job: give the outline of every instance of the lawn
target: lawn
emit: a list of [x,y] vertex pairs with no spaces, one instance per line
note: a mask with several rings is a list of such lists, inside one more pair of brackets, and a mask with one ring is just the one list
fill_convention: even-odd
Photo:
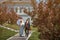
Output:
[[0,27],[0,40],[5,40],[12,36],[16,34],[16,32],[5,29]]
[[[37,27],[32,27],[31,25],[31,30],[35,32],[32,33],[32,36],[28,39],[31,40],[41,40],[37,37],[39,36],[39,32],[37,31]],[[20,28],[15,24],[4,24],[4,26],[11,28],[18,30]]]
[[11,28],[17,30],[19,30],[20,27],[16,24],[8,24],[4,23],[3,26]]
[[39,36],[39,31],[38,33],[37,28],[32,27],[32,31],[34,31],[29,39],[30,40],[41,40],[37,37]]

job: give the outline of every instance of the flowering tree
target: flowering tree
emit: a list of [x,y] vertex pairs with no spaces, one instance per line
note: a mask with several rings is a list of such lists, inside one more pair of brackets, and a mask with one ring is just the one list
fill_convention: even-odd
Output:
[[8,21],[9,19],[12,24],[16,23],[16,22],[18,18],[18,16],[14,11],[12,7],[9,14],[8,12],[8,16],[9,18]]
[[7,8],[9,7],[5,6],[5,7],[0,6],[0,24],[2,24],[6,22],[13,24],[15,24],[18,18],[19,18],[17,14],[16,14],[13,9],[12,7],[9,13]]
[[4,7],[4,9],[1,5],[0,7],[0,24],[2,24],[7,21],[7,17],[6,14],[7,16],[6,12],[7,10],[6,9],[8,8]]
[[60,5],[59,7],[60,3],[59,4],[60,1],[59,0],[55,1],[57,0],[54,1],[52,0],[48,0],[47,3],[40,2],[37,9],[38,9],[37,12],[38,10],[37,16],[33,22],[34,26],[37,26],[39,30],[37,30],[41,33],[40,34],[39,38],[42,40],[60,40],[60,20],[59,22],[60,18]]
[[[38,9],[34,10],[33,14],[34,12],[34,18],[31,12],[31,14],[33,18],[33,25],[38,27],[38,31],[40,32],[39,38],[42,40],[60,40],[60,0],[48,0],[48,1],[44,3],[43,1],[39,3],[37,8]],[[28,11],[27,13],[29,14]],[[36,11],[37,11],[37,12],[36,13]],[[37,15],[37,16],[36,17],[36,15]]]

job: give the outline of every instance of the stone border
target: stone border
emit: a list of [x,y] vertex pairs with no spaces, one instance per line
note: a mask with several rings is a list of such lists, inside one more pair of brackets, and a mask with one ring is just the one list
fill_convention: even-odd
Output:
[[11,28],[0,25],[0,27],[10,30],[15,32],[19,32],[19,30],[15,30]]
[[28,40],[32,34],[34,32],[30,32],[30,33],[26,40]]
[[7,39],[8,40],[9,40],[18,34],[17,32],[17,34]]

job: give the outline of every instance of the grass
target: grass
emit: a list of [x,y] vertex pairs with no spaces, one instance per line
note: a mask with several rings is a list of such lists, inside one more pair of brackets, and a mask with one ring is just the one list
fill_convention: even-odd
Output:
[[31,40],[41,40],[37,37],[39,36],[39,32],[38,32],[36,27],[34,27],[36,28],[32,27],[32,31],[34,31],[36,32],[33,32],[30,38],[28,39]]
[[17,30],[19,30],[20,27],[16,24],[5,24],[7,23],[3,24],[3,26],[11,28]]
[[0,40],[5,40],[12,36],[16,34],[16,32],[5,29],[0,27]]
[[[31,38],[30,36],[29,40],[41,40],[37,37],[39,36],[39,32],[37,31],[37,27],[32,27],[31,25],[31,30],[36,32],[33,32]],[[4,26],[11,28],[18,30],[20,28],[15,24],[4,24]]]

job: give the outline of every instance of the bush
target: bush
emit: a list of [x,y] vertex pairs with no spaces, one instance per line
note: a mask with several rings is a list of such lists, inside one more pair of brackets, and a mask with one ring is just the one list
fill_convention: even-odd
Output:
[[[2,24],[6,22],[13,24],[17,23],[16,22],[19,17],[14,11],[14,9],[12,8],[8,10],[8,7],[6,6],[2,7],[1,5],[0,7],[0,24]],[[8,13],[8,11],[9,11],[9,12]]]
[[51,0],[49,0],[45,3],[41,2],[38,4],[38,8],[36,9],[37,13],[34,15],[37,15],[36,18],[33,19],[33,23],[35,27],[36,25],[38,28],[38,30],[40,33],[39,37],[40,36],[39,38],[42,40],[60,40],[60,5],[59,7],[60,3],[60,0],[53,0],[55,1]]

